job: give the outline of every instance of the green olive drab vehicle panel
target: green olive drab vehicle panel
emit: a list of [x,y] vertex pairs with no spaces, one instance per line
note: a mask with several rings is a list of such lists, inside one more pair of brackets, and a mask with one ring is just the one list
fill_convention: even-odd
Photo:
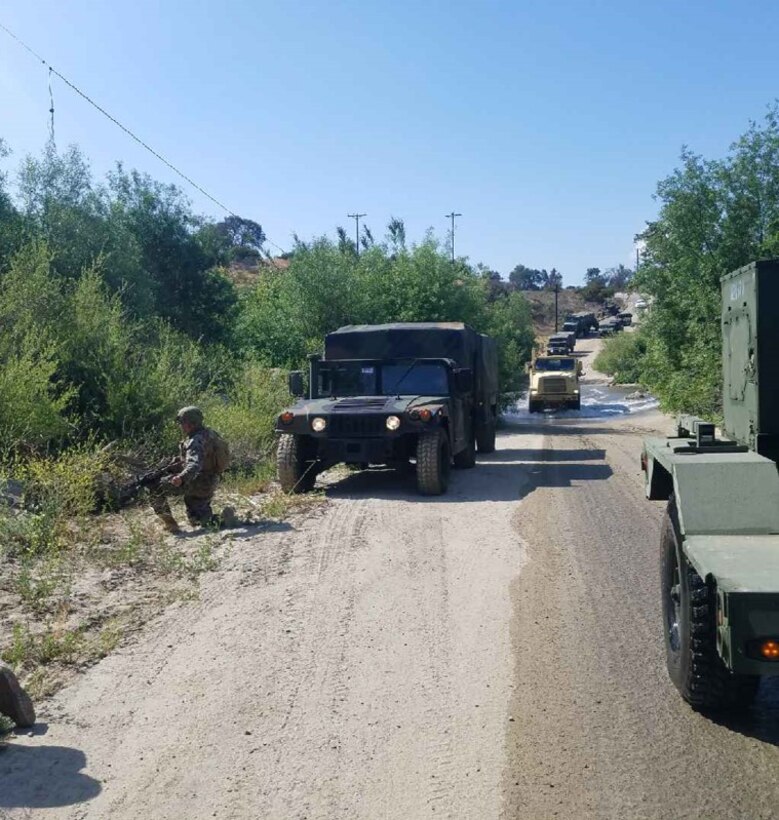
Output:
[[779,457],[779,261],[763,261],[746,266],[722,278],[723,391],[724,431],[726,435],[775,460]]
[[672,479],[673,485],[667,485],[665,493],[657,489],[661,484],[651,472],[647,477],[647,494],[649,498],[661,499],[669,497],[671,488],[676,498],[682,531],[689,534],[732,533],[779,533],[779,475],[775,463],[753,452],[686,454],[690,449],[688,440],[680,438],[658,439],[645,440],[648,466],[653,470],[660,468]]
[[701,577],[705,578],[710,574],[717,579],[718,589],[729,592],[745,592],[776,593],[776,579],[779,575],[779,538],[771,535],[693,535],[686,538],[685,551]]

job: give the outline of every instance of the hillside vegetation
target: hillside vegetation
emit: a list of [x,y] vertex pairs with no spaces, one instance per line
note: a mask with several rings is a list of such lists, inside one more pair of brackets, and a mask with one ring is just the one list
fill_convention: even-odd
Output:
[[[336,239],[297,240],[285,264],[256,266],[265,237],[260,224],[233,215],[218,223],[195,215],[180,190],[119,166],[100,182],[94,181],[86,160],[75,147],[61,154],[50,144],[40,157],[26,157],[15,174],[0,177],[0,461],[7,465],[80,447],[97,448],[111,439],[150,458],[170,449],[178,433],[172,421],[177,406],[201,403],[210,422],[229,439],[240,465],[259,463],[272,444],[272,423],[277,410],[288,401],[283,370],[302,365],[307,354],[321,350],[323,335],[343,324],[364,322],[462,320],[498,338],[503,391],[513,389],[534,341],[528,304],[522,294],[492,289],[490,279],[461,259],[454,263],[432,234],[419,244],[407,246],[402,220],[392,220],[385,242],[376,241],[366,228],[360,254],[340,229]],[[226,272],[255,266],[256,275],[245,277],[239,289]],[[8,152],[0,142],[0,154],[8,160]]]

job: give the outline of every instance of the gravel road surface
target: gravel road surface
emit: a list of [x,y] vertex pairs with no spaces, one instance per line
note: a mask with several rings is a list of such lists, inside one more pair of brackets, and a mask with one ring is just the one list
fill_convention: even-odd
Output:
[[[199,600],[172,605],[136,638],[39,708],[41,723],[33,736],[21,735],[0,752],[0,818],[191,819],[203,818],[393,818],[759,818],[779,817],[779,701],[773,687],[764,687],[757,708],[742,718],[718,723],[693,712],[677,697],[665,674],[660,631],[657,554],[662,506],[644,500],[638,462],[642,435],[670,427],[658,412],[631,413],[614,398],[601,413],[517,416],[502,433],[496,454],[480,458],[477,469],[455,473],[449,495],[433,499],[416,496],[412,480],[382,470],[356,474],[328,486],[328,502],[306,518],[236,537],[217,572],[204,576]],[[583,402],[604,393],[591,371]]]

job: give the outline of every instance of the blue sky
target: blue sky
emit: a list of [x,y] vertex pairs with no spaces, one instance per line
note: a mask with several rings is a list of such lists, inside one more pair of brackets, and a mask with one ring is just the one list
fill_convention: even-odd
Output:
[[[376,236],[392,215],[405,218],[409,238],[420,239],[429,226],[445,237],[449,210],[458,210],[457,252],[507,274],[516,263],[562,270],[566,284],[579,282],[587,266],[606,267],[633,259],[633,236],[657,211],[652,196],[657,182],[675,168],[682,144],[709,157],[720,156],[779,93],[779,5],[774,2],[565,0],[554,2],[406,2],[288,2],[137,0],[133,4],[79,0],[12,0],[0,5],[0,20],[60,71],[233,210],[261,223],[273,241],[286,248],[294,231],[304,238],[354,226],[345,214],[359,209]],[[14,159],[41,149],[47,138],[48,72],[0,31],[0,134],[14,151]],[[177,178],[58,81],[54,80],[56,143],[78,143],[100,175],[118,159],[169,182]],[[198,211],[222,217],[209,201],[185,187]]]

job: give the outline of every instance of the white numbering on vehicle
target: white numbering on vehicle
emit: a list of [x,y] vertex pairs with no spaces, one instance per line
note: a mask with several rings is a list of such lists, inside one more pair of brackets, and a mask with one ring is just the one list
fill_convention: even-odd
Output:
[[730,293],[730,301],[737,301],[743,298],[744,294],[744,285],[743,281],[738,281],[731,284]]

